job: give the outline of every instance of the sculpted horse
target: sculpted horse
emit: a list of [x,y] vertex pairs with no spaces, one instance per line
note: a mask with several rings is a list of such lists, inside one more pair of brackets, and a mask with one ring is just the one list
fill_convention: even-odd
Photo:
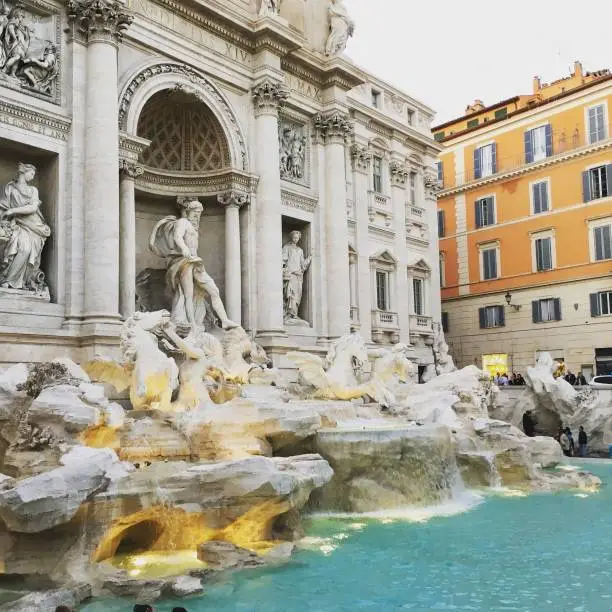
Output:
[[388,406],[393,401],[393,397],[385,387],[382,381],[374,377],[367,382],[361,384],[359,378],[368,359],[368,352],[364,339],[358,334],[350,334],[341,338],[333,344],[324,360],[317,356],[309,353],[295,352],[290,352],[286,355],[298,366],[301,383],[313,390],[311,394],[313,398],[327,400],[351,400],[369,396],[383,406]]

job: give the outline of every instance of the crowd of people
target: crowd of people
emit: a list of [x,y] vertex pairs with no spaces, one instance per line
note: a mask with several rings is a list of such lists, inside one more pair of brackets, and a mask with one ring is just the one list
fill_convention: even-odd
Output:
[[[578,445],[576,446],[572,431],[569,427],[560,428],[555,438],[560,445],[564,454],[569,457],[576,456],[583,457],[587,457],[588,437],[583,426],[579,426]],[[527,410],[523,415],[522,423],[524,433],[528,436],[533,438],[536,434],[536,427],[537,421],[535,416],[531,410]]]
[[521,386],[525,385],[525,381],[521,374],[517,374],[513,372],[511,376],[506,373],[501,373],[497,372],[493,379],[496,385],[501,386]]

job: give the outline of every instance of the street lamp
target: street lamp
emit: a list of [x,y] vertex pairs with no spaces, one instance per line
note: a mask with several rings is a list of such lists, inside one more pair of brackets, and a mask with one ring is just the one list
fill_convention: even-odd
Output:
[[508,306],[511,306],[515,311],[519,311],[521,309],[521,305],[516,305],[511,303],[512,297],[511,293],[508,290],[505,296],[505,300]]

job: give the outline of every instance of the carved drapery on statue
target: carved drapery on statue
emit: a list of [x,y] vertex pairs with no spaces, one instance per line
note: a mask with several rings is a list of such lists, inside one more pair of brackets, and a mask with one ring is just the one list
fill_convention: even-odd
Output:
[[279,134],[280,174],[282,179],[300,183],[304,182],[307,150],[307,139],[304,133],[304,127],[288,121],[281,121],[279,124]]
[[37,4],[35,8],[28,8],[19,2],[9,2],[2,0],[0,7],[0,83],[17,88],[26,88],[47,96],[56,96],[56,84],[59,74],[58,38],[59,26],[59,15],[51,11],[47,12],[42,5]]
[[38,189],[29,184],[35,177],[36,169],[34,165],[19,163],[17,178],[4,186],[0,192],[0,247],[2,254],[0,269],[0,287],[25,291],[48,297],[48,290],[44,274],[40,268],[42,251],[47,239],[52,233],[45,221],[40,209],[41,204]]
[[280,7],[283,0],[261,0],[259,12],[259,16],[263,17],[266,16],[278,16],[280,13]]
[[326,42],[325,55],[330,56],[339,55],[344,52],[349,38],[353,35],[355,26],[354,22],[349,15],[343,0],[330,0],[329,12],[330,26],[330,33]]
[[302,298],[304,274],[310,266],[311,260],[311,256],[305,257],[303,249],[297,245],[301,237],[301,232],[297,231],[291,231],[291,241],[285,244],[282,250],[283,276],[284,316],[285,324],[294,325],[308,325],[308,323],[299,318],[298,313]]
[[196,199],[180,200],[181,217],[169,216],[162,219],[155,226],[151,235],[149,244],[151,251],[166,260],[166,285],[172,297],[172,318],[175,325],[181,330],[194,332],[205,327],[204,321],[207,313],[206,298],[209,298],[214,312],[218,317],[224,330],[238,327],[228,317],[215,282],[206,271],[203,261],[198,255],[199,226],[203,205]]

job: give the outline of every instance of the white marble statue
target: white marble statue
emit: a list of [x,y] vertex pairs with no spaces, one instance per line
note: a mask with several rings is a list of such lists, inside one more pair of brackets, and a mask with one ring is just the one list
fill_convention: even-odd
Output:
[[54,82],[58,75],[59,69],[57,57],[57,49],[54,44],[50,43],[45,47],[41,58],[28,58],[23,63],[22,73],[24,78],[28,85],[44,93],[52,93],[52,87]]
[[298,313],[299,307],[302,301],[303,281],[304,274],[311,264],[311,256],[305,257],[303,250],[298,244],[301,238],[301,232],[296,230],[290,233],[291,240],[284,245],[282,251],[284,309],[285,323],[290,324],[309,324],[299,318]]
[[206,314],[206,295],[210,298],[213,310],[219,318],[223,329],[234,329],[238,325],[229,319],[221,299],[219,291],[212,277],[207,273],[202,259],[198,256],[199,226],[203,205],[196,199],[189,199],[179,202],[182,217],[169,216],[159,221],[155,226],[151,235],[149,244],[152,252],[161,257],[165,258],[168,271],[166,279],[173,297],[172,312],[173,321],[179,328],[193,331],[203,327]]
[[281,178],[289,180],[299,180],[303,178],[305,169],[306,138],[301,130],[295,126],[285,125],[281,125],[280,148],[280,168]]
[[280,14],[280,7],[282,0],[261,0],[261,4],[259,12],[259,16],[267,16],[271,15],[276,16]]
[[41,255],[47,238],[51,235],[51,230],[45,221],[40,209],[41,204],[38,189],[29,184],[35,177],[36,169],[34,165],[19,163],[17,178],[7,184],[0,192],[0,244],[5,243],[0,270],[0,287],[9,288],[41,293],[46,289],[44,274],[40,269]]
[[343,0],[330,0],[329,12],[330,26],[330,33],[328,37],[324,53],[328,56],[334,56],[343,53],[346,47],[348,40],[354,33],[355,24],[349,15]]

